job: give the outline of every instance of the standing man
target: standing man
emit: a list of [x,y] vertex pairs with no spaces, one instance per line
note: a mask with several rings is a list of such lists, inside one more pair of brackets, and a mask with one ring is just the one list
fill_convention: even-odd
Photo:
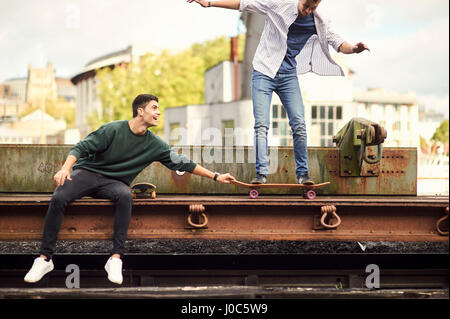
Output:
[[346,42],[339,36],[332,31],[329,24],[316,10],[322,0],[222,0],[216,1],[194,0],[187,0],[188,3],[195,2],[206,8],[217,7],[250,12],[265,15],[266,19],[265,26],[254,58],[252,80],[251,86],[255,121],[254,132],[254,143],[256,158],[256,176],[251,182],[255,184],[266,183],[267,179],[269,162],[267,137],[270,123],[270,106],[273,92],[277,93],[289,117],[289,123],[293,133],[293,139],[296,168],[296,176],[298,184],[315,184],[309,176],[307,146],[307,135],[304,114],[304,106],[297,75],[310,72],[325,76],[344,76],[343,70],[331,57],[329,50],[329,44],[338,52],[349,54],[362,52],[369,49],[365,44],[359,43],[352,45]]
[[158,125],[158,119],[161,114],[159,110],[158,97],[147,94],[143,94],[136,97],[132,105],[133,119],[112,122],[102,126],[72,148],[61,170],[55,174],[54,179],[57,187],[52,197],[46,216],[41,248],[40,257],[36,258],[31,269],[24,278],[25,282],[33,283],[38,282],[47,273],[54,269],[52,259],[65,208],[70,203],[84,196],[91,196],[95,198],[109,199],[116,204],[114,225],[113,248],[105,267],[109,280],[114,283],[121,284],[123,280],[122,273],[122,261],[125,242],[131,217],[131,212],[133,200],[129,186],[136,177],[142,170],[153,162],[158,161],[171,170],[185,171],[226,184],[236,179],[229,174],[214,173],[204,168],[183,156],[176,153],[162,140],[147,129]]

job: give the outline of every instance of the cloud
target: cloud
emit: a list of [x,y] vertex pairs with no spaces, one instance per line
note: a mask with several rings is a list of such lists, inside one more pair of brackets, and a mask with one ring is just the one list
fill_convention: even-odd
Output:
[[130,1],[116,0],[101,1],[75,0],[70,1],[52,0],[30,0],[26,2],[12,1],[0,3],[0,30],[9,30],[7,41],[0,39],[0,50],[3,59],[0,59],[0,81],[10,77],[25,76],[27,65],[34,62],[33,57],[37,46],[43,46],[39,52],[45,51],[45,58],[55,63],[57,74],[61,68],[71,72],[62,76],[72,76],[81,71],[85,64],[98,57],[115,51],[124,49],[133,43],[154,45],[156,49],[166,48],[178,50],[189,47],[192,43],[201,42],[222,35],[233,35],[237,27],[239,12],[233,10],[204,9],[196,4],[189,4],[182,0],[161,1],[157,0],[134,0]]
[[[25,1],[0,1],[0,81],[10,77],[26,76],[28,64],[44,64],[48,61],[54,62],[58,76],[70,77],[80,72],[88,62],[98,57],[115,51],[124,49],[132,43],[153,45],[157,51],[162,48],[177,50],[188,47],[192,44],[223,35],[230,36],[236,34],[239,11],[213,8],[204,9],[196,4],[189,4],[184,0],[104,0],[100,1],[80,0],[29,0]],[[396,91],[416,91],[419,97],[438,105],[448,104],[448,67],[449,35],[448,0],[398,0],[394,1],[378,0],[323,0],[318,10],[332,20],[335,30],[350,42],[365,41],[370,47],[372,52],[359,55],[346,56],[349,65],[356,71],[355,84],[358,88],[381,87]]]
[[355,86],[363,89],[371,87],[382,87],[395,91],[415,91],[420,101],[428,107],[448,115],[449,61],[449,23],[448,12],[449,2],[445,0],[415,1],[406,0],[386,1],[371,1],[343,0],[338,2],[334,1],[322,1],[323,10],[328,17],[332,19],[335,28],[349,43],[364,42],[371,48],[371,53],[365,52],[360,55],[354,55],[346,56],[347,63],[357,72],[354,78]]

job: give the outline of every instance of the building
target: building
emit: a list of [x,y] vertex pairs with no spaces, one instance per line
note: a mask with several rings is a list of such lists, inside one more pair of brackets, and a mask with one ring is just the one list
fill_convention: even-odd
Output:
[[[0,126],[0,144],[38,144],[42,142],[45,144],[65,144],[64,136],[64,132],[66,129],[66,124],[64,120],[57,120],[40,110],[36,110],[19,120],[12,123],[7,123]],[[63,136],[58,139],[54,137]]]
[[376,89],[370,89],[366,91],[355,91],[354,96],[355,109],[357,116],[366,118],[378,123],[386,129],[388,133],[388,137],[385,142],[385,146],[396,147],[417,147],[420,145],[418,125],[419,119],[419,111],[418,100],[415,92],[400,93],[398,92],[390,92],[381,88]]
[[27,78],[14,78],[4,81],[0,86],[0,98],[5,99],[12,103],[23,104],[26,102],[26,94]]
[[427,141],[430,141],[437,129],[446,119],[445,115],[441,113],[437,112],[433,110],[426,110],[424,106],[419,106],[419,120],[417,128],[419,135]]
[[26,100],[26,96],[27,78],[12,78],[14,79],[9,79],[0,84],[0,119],[8,119],[17,118],[19,114],[27,108]]
[[[234,99],[232,62],[225,61],[207,70],[205,74],[205,105],[190,105],[165,109],[165,138],[174,144],[193,145],[233,145],[242,146],[253,145],[253,127],[254,121],[252,99]],[[327,146],[331,144],[333,135],[339,128],[345,124],[346,112],[353,104],[352,100],[351,69],[343,68],[349,77],[321,77],[311,74],[307,74],[300,77],[302,92],[304,99],[307,127],[309,144]],[[273,93],[271,108],[271,126],[268,137],[270,146],[292,146],[292,136],[287,115],[278,96]],[[349,110],[348,117],[353,113]]]
[[[48,63],[46,67],[40,68],[28,67],[28,76],[25,78],[17,78],[4,81],[0,86],[0,143],[9,143],[22,144],[39,143],[62,144],[68,141],[74,141],[77,133],[72,131],[69,138],[65,138],[66,124],[64,120],[57,120],[42,111],[47,102],[58,103],[53,105],[59,110],[66,107],[74,107],[75,101],[75,88],[69,79],[59,78],[55,78],[55,71],[52,64]],[[38,110],[20,118],[24,112],[31,109]],[[64,102],[58,101],[58,97],[64,99]]]
[[81,137],[85,137],[91,130],[88,124],[88,117],[95,112],[100,116],[103,114],[103,106],[101,101],[98,97],[96,86],[97,81],[96,76],[97,71],[101,69],[108,68],[112,69],[119,66],[125,66],[137,60],[142,56],[150,52],[149,48],[145,46],[132,45],[125,49],[102,56],[93,60],[86,65],[82,72],[78,74],[71,79],[76,88],[76,127],[80,130]]
[[52,63],[48,63],[45,68],[35,68],[30,65],[28,68],[28,76],[26,86],[26,103],[30,106],[34,107],[39,106],[48,101],[57,101],[57,87],[55,77],[55,71],[54,67]]
[[63,99],[67,102],[76,103],[76,88],[72,83],[70,79],[64,78],[56,78],[55,81],[56,81],[57,93],[58,98],[62,98]]

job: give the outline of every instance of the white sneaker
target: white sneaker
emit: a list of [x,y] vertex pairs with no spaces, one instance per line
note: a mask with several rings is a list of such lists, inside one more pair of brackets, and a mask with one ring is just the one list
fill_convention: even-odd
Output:
[[24,281],[28,283],[35,283],[41,280],[43,276],[54,269],[54,265],[52,260],[51,260],[47,262],[44,258],[39,257],[34,260],[34,261],[33,265],[29,272],[25,275]]
[[120,258],[110,257],[105,265],[105,269],[108,274],[108,279],[112,282],[120,285],[123,281],[122,270],[122,261]]

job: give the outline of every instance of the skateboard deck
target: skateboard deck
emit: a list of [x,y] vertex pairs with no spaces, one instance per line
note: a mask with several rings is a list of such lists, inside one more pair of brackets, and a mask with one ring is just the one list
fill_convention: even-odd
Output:
[[259,189],[270,188],[294,188],[301,189],[305,190],[303,196],[308,199],[315,199],[316,195],[315,189],[319,189],[323,187],[328,186],[330,182],[323,183],[310,185],[298,184],[251,184],[245,183],[238,181],[233,181],[232,184],[242,187],[251,189],[249,193],[251,199],[256,199],[259,195]]
[[156,197],[156,187],[154,184],[148,183],[137,183],[133,185],[132,184],[131,189],[132,195],[134,199],[148,198],[155,199]]

